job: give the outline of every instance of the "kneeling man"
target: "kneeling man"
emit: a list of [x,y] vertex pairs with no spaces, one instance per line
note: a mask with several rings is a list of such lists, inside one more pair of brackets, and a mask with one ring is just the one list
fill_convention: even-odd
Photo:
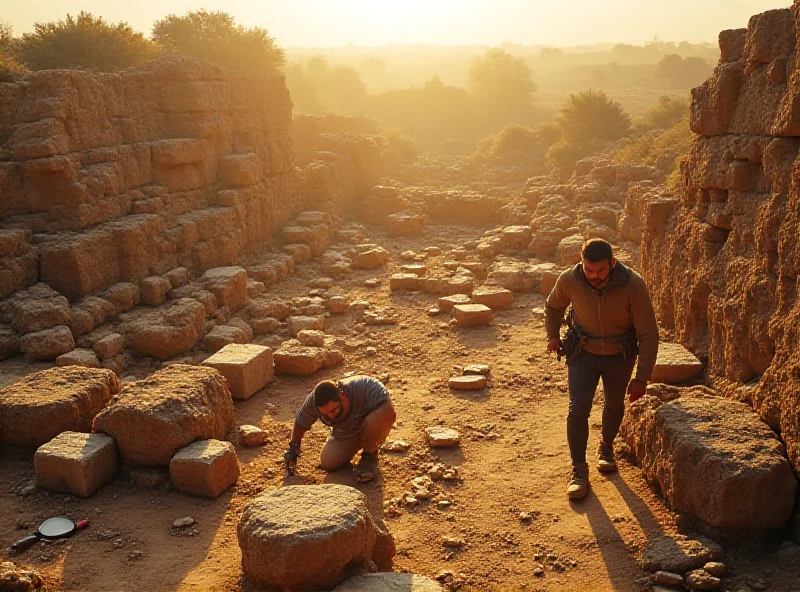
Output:
[[354,470],[357,481],[364,482],[372,480],[377,472],[379,446],[386,440],[396,418],[396,414],[386,387],[377,379],[367,376],[353,376],[337,382],[328,380],[320,382],[307,397],[296,415],[290,442],[285,454],[288,472],[293,474],[300,451],[301,442],[304,435],[318,419],[331,428],[331,433],[320,453],[320,468],[327,471],[335,470],[350,462],[357,452],[361,450],[361,457]]

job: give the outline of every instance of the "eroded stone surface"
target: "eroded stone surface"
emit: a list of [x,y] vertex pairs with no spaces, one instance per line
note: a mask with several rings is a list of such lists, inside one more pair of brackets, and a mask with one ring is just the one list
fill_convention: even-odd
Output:
[[86,497],[90,496],[104,483],[114,478],[117,470],[117,453],[113,439],[104,434],[92,434],[67,431],[61,433],[49,442],[39,447],[34,457],[36,479],[39,486],[49,490]]
[[242,552],[242,566],[248,578],[259,585],[297,590],[328,589],[343,581],[346,577],[345,566],[352,563],[365,564],[372,559],[376,541],[376,527],[368,511],[364,494],[353,488],[341,485],[314,485],[310,486],[288,486],[260,494],[244,507],[237,529],[238,542]]
[[657,397],[647,396],[628,409],[620,434],[632,448],[647,479],[657,483],[665,498],[676,511],[690,514],[715,527],[734,529],[766,529],[783,527],[791,516],[797,485],[783,445],[765,423],[746,405],[709,394],[701,387],[684,390],[677,399],[662,403]]
[[63,431],[90,432],[93,419],[120,390],[120,384],[116,375],[109,370],[87,368],[79,366],[67,366],[33,373],[0,391],[0,436],[5,443],[28,447],[44,445]]
[[94,420],[93,431],[107,433],[116,440],[121,458],[132,465],[144,466],[153,465],[168,466],[173,455],[177,450],[198,439],[222,439],[234,423],[232,399],[224,377],[212,368],[176,364],[126,386]]

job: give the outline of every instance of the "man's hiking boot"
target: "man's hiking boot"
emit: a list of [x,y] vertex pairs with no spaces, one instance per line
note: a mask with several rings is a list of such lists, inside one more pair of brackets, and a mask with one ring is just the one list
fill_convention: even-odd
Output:
[[568,483],[567,492],[569,499],[580,499],[585,497],[588,493],[589,477],[589,472],[588,465],[580,465],[572,469],[571,477]]
[[599,443],[597,455],[597,464],[596,466],[599,471],[605,473],[610,473],[617,470],[617,465],[614,457],[613,446],[605,444],[603,441]]
[[375,478],[377,473],[378,459],[377,452],[373,453],[362,452],[360,459],[354,470],[355,477],[358,482],[368,482]]

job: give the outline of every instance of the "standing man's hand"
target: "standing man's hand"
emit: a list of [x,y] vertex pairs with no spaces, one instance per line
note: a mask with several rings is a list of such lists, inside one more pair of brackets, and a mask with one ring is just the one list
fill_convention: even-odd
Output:
[[646,381],[641,380],[634,378],[629,383],[627,390],[629,397],[629,401],[632,403],[643,397],[646,391],[647,383]]
[[548,342],[547,349],[548,353],[556,353],[560,344],[560,340],[557,338],[552,338],[548,340]]

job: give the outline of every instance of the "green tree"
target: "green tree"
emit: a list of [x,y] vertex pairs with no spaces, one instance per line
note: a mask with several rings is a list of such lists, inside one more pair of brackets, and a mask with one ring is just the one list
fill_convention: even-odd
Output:
[[199,10],[190,12],[181,17],[172,14],[153,24],[152,39],[167,51],[196,57],[217,63],[242,66],[260,70],[275,72],[282,71],[285,63],[285,53],[268,34],[267,30],[258,27],[248,28],[235,24],[233,17],[224,12],[216,11]]
[[562,138],[548,149],[546,156],[548,161],[562,173],[568,173],[574,168],[575,162],[604,148],[609,142],[617,140],[625,136],[631,128],[631,119],[618,102],[609,99],[603,91],[586,90],[576,95],[572,94],[561,110],[557,122],[561,132]]
[[[287,70],[287,84],[293,99],[299,105],[303,105],[307,112],[331,111],[350,114],[362,111],[369,95],[359,73],[354,68],[347,66],[331,66],[323,56],[315,56],[308,59],[304,67],[298,64]],[[295,100],[295,92],[301,93]]]
[[712,67],[705,59],[698,57],[692,57],[682,58],[679,54],[673,54],[666,55],[656,64],[655,73],[656,77],[663,79],[673,84],[687,86],[695,86],[700,84],[710,76],[713,71]]
[[32,70],[63,68],[83,68],[101,71],[114,71],[127,68],[158,55],[158,49],[140,33],[133,30],[127,23],[121,22],[115,25],[107,23],[100,17],[95,18],[92,14],[81,11],[76,18],[68,14],[64,20],[46,23],[35,23],[33,32],[24,34],[17,44],[17,50],[20,60]]
[[636,125],[644,131],[654,129],[666,129],[671,127],[675,123],[683,118],[688,112],[689,107],[687,97],[681,97],[662,95],[656,105],[648,110],[641,116],[641,121]]
[[4,21],[0,20],[0,55],[7,56],[12,56],[14,53],[15,40],[13,36],[13,30],[11,26]]
[[481,57],[472,58],[469,68],[469,80],[470,88],[478,101],[482,103],[489,109],[503,113],[506,120],[523,119],[530,115],[533,107],[533,96],[537,88],[532,79],[532,72],[523,59],[513,56],[498,48],[491,48]]
[[612,141],[624,137],[628,132],[631,126],[630,116],[625,112],[620,103],[609,99],[603,91],[586,90],[578,94],[571,94],[569,99],[561,109],[557,122],[562,131],[563,139],[575,143],[583,143],[589,141]]
[[25,74],[27,70],[15,57],[17,46],[17,41],[13,36],[13,31],[10,25],[0,19],[0,82],[10,82]]
[[286,65],[285,74],[285,79],[295,111],[306,113],[322,113],[331,110],[328,104],[320,95],[318,90],[309,77],[305,67],[302,63],[296,62],[292,62]]

